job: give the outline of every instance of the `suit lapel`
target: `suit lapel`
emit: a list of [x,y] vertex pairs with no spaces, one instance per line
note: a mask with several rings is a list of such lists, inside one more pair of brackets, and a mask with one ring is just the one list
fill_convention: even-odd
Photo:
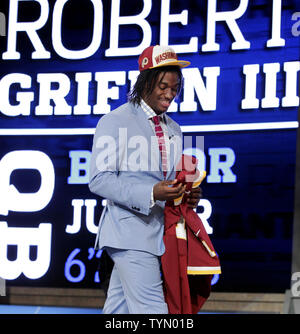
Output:
[[169,140],[169,149],[170,147],[169,154],[169,167],[167,173],[166,179],[169,179],[170,175],[172,172],[174,168],[174,151],[172,148],[172,141],[175,135],[173,129],[170,124],[170,119],[166,114],[165,117],[167,128]]
[[149,123],[149,121],[146,114],[145,113],[141,108],[142,107],[136,106],[138,107],[134,108],[134,113],[135,113],[139,128],[141,129],[141,132],[147,139],[153,136],[153,131]]
[[182,146],[181,137],[179,137],[178,130],[176,131],[174,128],[173,124],[173,120],[167,115],[165,115],[166,122],[167,126],[169,141],[169,149],[170,147],[169,156],[169,169],[167,173],[167,179],[169,179],[174,170],[175,169],[179,159],[181,156]]
[[[140,134],[147,139],[148,145],[148,165],[151,171],[158,172],[160,178],[163,178],[163,174],[161,160],[157,139],[152,127],[151,126],[149,120],[147,116],[140,106],[131,107],[134,114]],[[136,135],[137,133],[133,134]]]

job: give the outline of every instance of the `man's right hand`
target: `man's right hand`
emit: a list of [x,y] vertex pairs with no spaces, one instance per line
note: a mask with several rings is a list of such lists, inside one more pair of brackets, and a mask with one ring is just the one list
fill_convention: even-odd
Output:
[[175,180],[171,180],[165,181],[166,180],[161,181],[154,185],[153,189],[153,193],[154,201],[158,200],[162,201],[166,201],[175,199],[179,197],[185,192],[186,186],[181,183],[175,186],[172,186],[177,183],[177,182],[176,178]]

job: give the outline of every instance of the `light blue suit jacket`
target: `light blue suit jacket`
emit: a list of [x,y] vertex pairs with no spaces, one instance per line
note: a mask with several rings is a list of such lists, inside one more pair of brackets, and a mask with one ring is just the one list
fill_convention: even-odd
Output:
[[[155,184],[163,179],[163,174],[161,166],[161,159],[156,136],[145,113],[140,107],[131,103],[127,103],[103,116],[98,123],[94,137],[90,169],[90,178],[89,187],[92,192],[108,200],[101,216],[95,246],[101,248],[107,246],[122,249],[133,249],[147,251],[158,256],[164,254],[163,233],[164,229],[163,222],[164,202],[156,201],[154,206],[150,207],[152,189]],[[169,168],[166,179],[174,179],[177,162],[181,159],[182,147],[182,136],[180,126],[165,114],[166,124],[170,141],[170,151]]]

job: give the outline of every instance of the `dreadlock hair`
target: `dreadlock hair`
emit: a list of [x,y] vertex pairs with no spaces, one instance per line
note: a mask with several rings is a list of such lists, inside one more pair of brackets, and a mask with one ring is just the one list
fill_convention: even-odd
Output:
[[[158,79],[160,73],[174,72],[178,74],[179,82],[177,94],[178,96],[180,92],[182,87],[183,77],[179,66],[163,66],[155,68],[151,69],[148,69],[141,72],[140,73],[134,86],[130,93],[128,95],[128,101],[134,104],[139,105],[144,94],[147,96],[151,95],[154,89]],[[162,79],[165,76],[163,75]]]

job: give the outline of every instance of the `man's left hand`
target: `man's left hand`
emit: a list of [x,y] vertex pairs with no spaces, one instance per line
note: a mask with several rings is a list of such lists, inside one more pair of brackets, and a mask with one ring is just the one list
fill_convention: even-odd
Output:
[[189,195],[188,194],[187,200],[188,206],[191,208],[195,208],[197,207],[199,202],[202,197],[202,189],[199,187],[195,188],[192,188]]

